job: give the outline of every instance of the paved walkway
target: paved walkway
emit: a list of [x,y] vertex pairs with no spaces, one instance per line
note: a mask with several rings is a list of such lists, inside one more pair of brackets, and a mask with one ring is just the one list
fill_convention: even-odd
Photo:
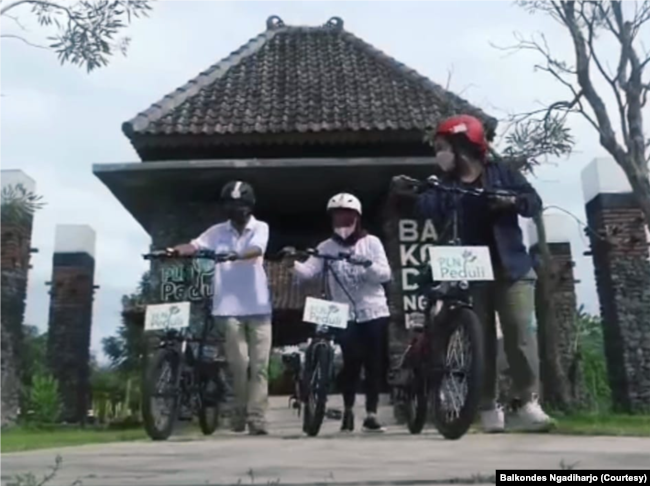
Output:
[[[494,436],[471,434],[458,441],[446,441],[433,431],[427,431],[419,436],[411,436],[401,427],[393,425],[381,436],[356,433],[345,437],[338,433],[338,422],[327,420],[318,438],[305,438],[299,432],[299,419],[286,410],[286,400],[274,400],[271,412],[272,436],[259,438],[221,433],[207,439],[199,436],[173,439],[164,443],[140,442],[88,446],[2,455],[2,485],[15,474],[27,472],[42,473],[52,464],[57,453],[63,457],[63,466],[56,479],[47,486],[68,486],[78,478],[86,486],[193,486],[212,484],[278,484],[309,485],[320,484],[375,485],[385,484],[414,485],[479,480],[487,481],[497,468],[559,468],[561,462],[575,464],[577,469],[602,468],[650,468],[650,438],[574,437],[546,435],[506,435]],[[386,407],[381,414],[390,420],[391,411]]]

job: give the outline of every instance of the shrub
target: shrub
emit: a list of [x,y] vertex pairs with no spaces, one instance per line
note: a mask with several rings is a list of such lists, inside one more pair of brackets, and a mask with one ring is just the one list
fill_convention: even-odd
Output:
[[28,391],[26,399],[28,406],[28,414],[27,418],[28,422],[37,425],[51,425],[57,423],[60,417],[61,411],[61,403],[59,393],[59,385],[57,380],[49,374],[42,373],[38,373],[33,376],[31,388]]
[[602,323],[599,318],[587,314],[580,308],[577,316],[578,346],[578,351],[582,369],[583,384],[586,391],[587,406],[591,409],[597,411],[608,410],[611,406],[611,391],[608,378],[606,357],[604,351],[604,341]]

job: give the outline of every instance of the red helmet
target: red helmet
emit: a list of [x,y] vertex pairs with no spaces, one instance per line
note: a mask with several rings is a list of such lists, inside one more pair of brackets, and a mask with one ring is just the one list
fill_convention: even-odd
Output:
[[468,115],[458,115],[447,119],[440,123],[436,131],[436,136],[445,136],[464,135],[470,142],[478,147],[483,157],[487,154],[488,147],[482,122],[475,117]]

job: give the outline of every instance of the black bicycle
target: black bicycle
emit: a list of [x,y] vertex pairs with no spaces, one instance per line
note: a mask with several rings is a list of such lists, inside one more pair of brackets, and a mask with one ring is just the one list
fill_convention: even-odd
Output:
[[[304,360],[304,366],[299,352],[289,354],[284,357],[285,364],[291,371],[294,381],[294,393],[290,400],[300,412],[302,408],[303,430],[309,436],[317,436],[321,428],[326,412],[326,405],[329,390],[332,384],[334,364],[334,336],[336,327],[325,325],[316,325],[315,335],[310,341],[305,351]],[[321,254],[316,248],[303,251],[287,249],[280,254],[284,257],[304,258],[313,257],[323,260],[321,295],[322,301],[331,301],[328,292],[328,275],[332,272],[331,263],[338,261],[344,261],[353,265],[365,266],[370,262],[354,259],[347,252],[336,255]],[[331,318],[341,323],[341,316],[346,323],[350,320],[348,316],[333,315],[340,312],[336,306],[332,306],[329,311]],[[339,282],[340,286],[349,299],[353,306],[354,302],[346,288]]]
[[[211,299],[205,298],[203,302],[204,317],[202,329],[197,333],[192,330],[188,322],[176,322],[181,326],[175,326],[173,322],[163,322],[158,325],[162,332],[157,348],[147,360],[143,384],[143,398],[142,409],[145,429],[151,440],[166,440],[171,434],[177,419],[191,419],[192,415],[198,416],[201,431],[206,435],[214,433],[219,423],[219,409],[225,395],[225,377],[226,361],[220,354],[218,344],[209,342],[209,337],[212,320],[211,315]],[[211,251],[200,251],[191,256],[181,256],[170,250],[152,251],[143,257],[147,260],[186,260],[190,259],[209,260],[219,263],[232,260],[231,255],[215,253]],[[166,304],[169,308],[162,320],[170,321],[180,314],[180,305],[189,303]]]
[[[428,414],[428,405],[432,402],[434,425],[446,439],[458,439],[466,433],[477,415],[483,381],[484,343],[483,328],[473,309],[467,280],[434,281],[431,266],[420,273],[419,290],[426,300],[423,326],[415,329],[415,336],[403,354],[400,365],[401,384],[400,391],[406,408],[407,424],[411,433],[418,434],[423,430]],[[489,199],[494,196],[513,195],[509,193],[444,185],[435,176],[423,181],[403,177],[403,181],[409,182],[415,192],[430,189],[452,193],[453,203],[450,218],[451,235],[445,246],[462,246],[458,228],[459,218],[460,198],[465,196]]]

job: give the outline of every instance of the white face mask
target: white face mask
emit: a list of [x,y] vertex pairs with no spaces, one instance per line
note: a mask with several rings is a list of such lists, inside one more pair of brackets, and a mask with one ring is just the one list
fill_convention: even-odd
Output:
[[449,151],[441,151],[436,154],[434,159],[434,163],[440,167],[441,167],[444,172],[448,172],[454,169],[455,165],[455,156],[453,152]]
[[334,228],[334,232],[340,237],[344,240],[348,238],[354,231],[356,225],[353,224],[353,225],[345,227],[340,227]]

